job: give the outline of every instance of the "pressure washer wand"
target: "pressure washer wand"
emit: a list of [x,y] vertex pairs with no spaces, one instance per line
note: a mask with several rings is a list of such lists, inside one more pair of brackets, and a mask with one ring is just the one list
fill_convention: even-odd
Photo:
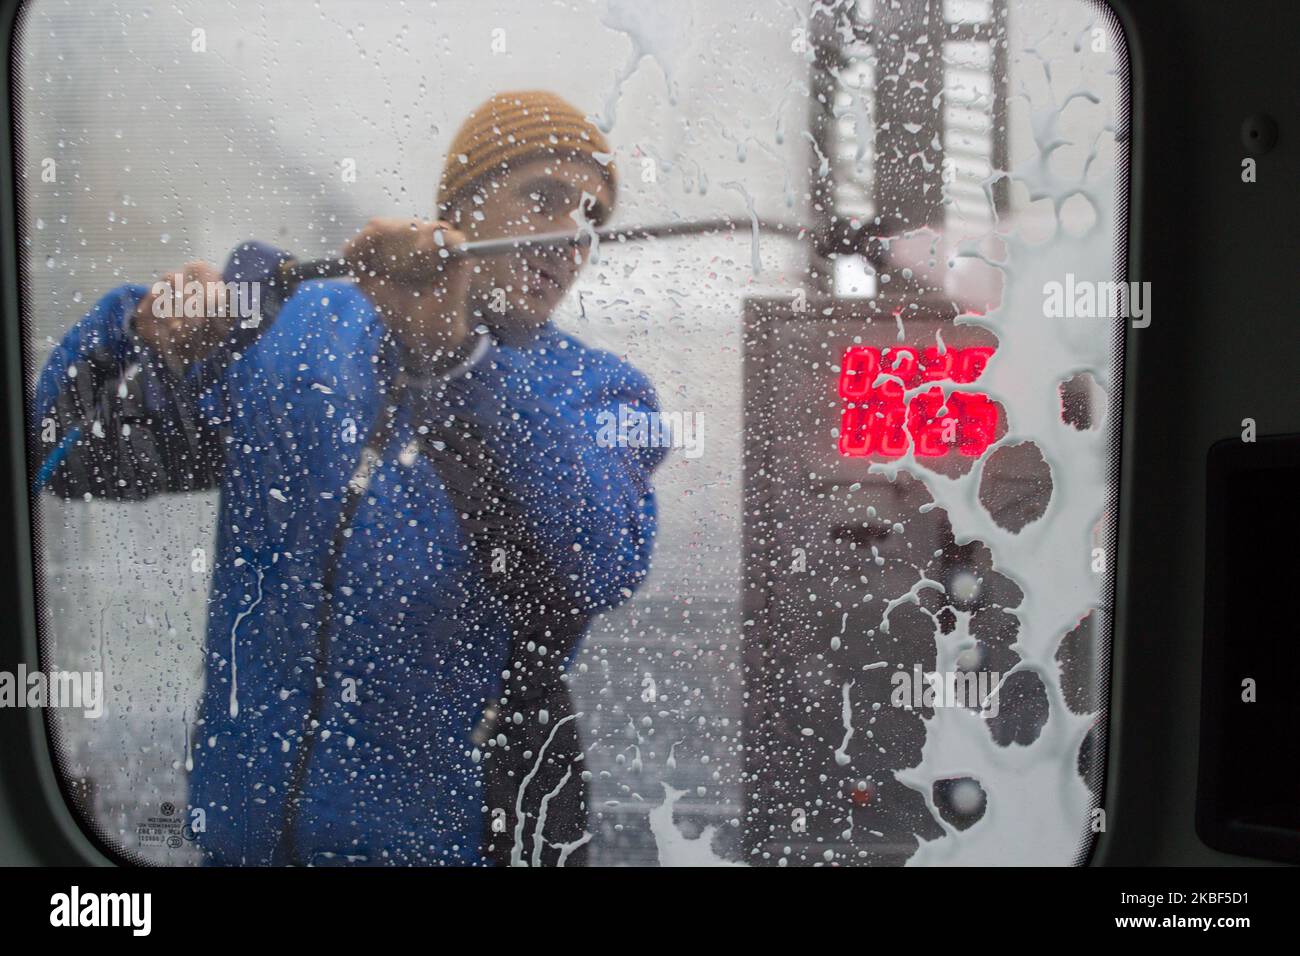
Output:
[[[770,223],[728,219],[713,219],[663,223],[640,227],[620,228],[605,227],[594,230],[596,242],[618,244],[664,238],[757,230],[761,232],[799,238],[806,232],[802,226],[786,223]],[[528,249],[584,246],[592,242],[592,232],[562,232],[474,240],[447,249],[454,256],[484,257],[507,255]],[[345,258],[337,257],[306,261],[288,260],[279,265],[279,277],[289,291],[306,280],[350,277],[355,275],[355,266]]]

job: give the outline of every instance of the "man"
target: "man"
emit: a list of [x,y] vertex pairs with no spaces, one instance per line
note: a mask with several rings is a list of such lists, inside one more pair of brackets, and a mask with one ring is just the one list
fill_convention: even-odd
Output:
[[[41,471],[58,495],[136,500],[161,492],[219,488],[221,504],[207,634],[207,679],[195,732],[190,800],[198,841],[213,862],[228,864],[448,864],[492,859],[544,863],[570,856],[582,841],[583,769],[559,675],[591,616],[626,599],[647,572],[656,519],[649,479],[660,452],[599,445],[597,417],[622,405],[654,410],[654,391],[636,370],[553,329],[547,320],[580,268],[575,252],[522,248],[511,257],[473,262],[444,252],[467,239],[578,228],[573,213],[598,221],[612,209],[616,184],[604,139],[571,105],[545,93],[495,96],[472,115],[454,140],[439,193],[440,223],[373,219],[344,252],[358,267],[358,283],[307,282],[280,304],[274,321],[252,342],[228,315],[184,316],[193,292],[220,280],[206,264],[186,266],[182,281],[123,287],[107,295],[57,346],[38,382],[36,419],[53,421],[59,439]],[[233,256],[226,279],[268,283],[280,255],[250,244]],[[568,800],[573,811],[567,833],[540,819]]]

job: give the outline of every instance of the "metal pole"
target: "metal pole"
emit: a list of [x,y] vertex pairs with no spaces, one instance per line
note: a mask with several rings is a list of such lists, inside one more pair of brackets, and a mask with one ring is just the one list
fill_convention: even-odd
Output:
[[[673,222],[622,228],[606,227],[594,230],[598,242],[618,244],[656,239],[746,231],[779,235],[796,239],[805,235],[805,228],[794,223],[754,221],[747,219],[720,218],[716,219]],[[567,232],[511,236],[472,241],[448,248],[448,252],[457,256],[481,257],[513,254],[528,249],[580,246],[591,242],[591,232]],[[342,257],[302,262],[292,259],[280,267],[280,278],[290,287],[311,279],[347,277],[354,275],[354,265]]]

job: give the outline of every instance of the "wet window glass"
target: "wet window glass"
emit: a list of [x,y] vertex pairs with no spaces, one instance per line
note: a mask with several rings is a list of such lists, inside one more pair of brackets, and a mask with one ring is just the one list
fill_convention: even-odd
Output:
[[173,2],[36,0],[24,8],[16,56],[32,503],[44,681],[54,761],[84,827],[120,860],[178,865],[865,865],[1080,862],[1100,829],[1123,330],[1150,320],[1150,291],[1123,282],[1128,82],[1124,40],[1104,6],[1080,0],[776,0],[743,6],[684,2]]

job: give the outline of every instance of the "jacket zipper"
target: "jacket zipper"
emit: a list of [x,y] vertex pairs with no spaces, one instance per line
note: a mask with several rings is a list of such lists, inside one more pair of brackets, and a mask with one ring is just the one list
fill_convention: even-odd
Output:
[[297,753],[285,797],[285,808],[273,862],[289,865],[296,864],[297,848],[295,832],[308,771],[318,735],[317,728],[324,708],[326,680],[330,667],[334,594],[334,590],[348,533],[372,475],[382,462],[382,450],[390,436],[398,403],[395,395],[371,429],[363,448],[358,464],[344,491],[344,499],[332,536],[330,549],[322,578],[322,596],[317,618],[317,640],[311,699],[306,717],[302,741]]

